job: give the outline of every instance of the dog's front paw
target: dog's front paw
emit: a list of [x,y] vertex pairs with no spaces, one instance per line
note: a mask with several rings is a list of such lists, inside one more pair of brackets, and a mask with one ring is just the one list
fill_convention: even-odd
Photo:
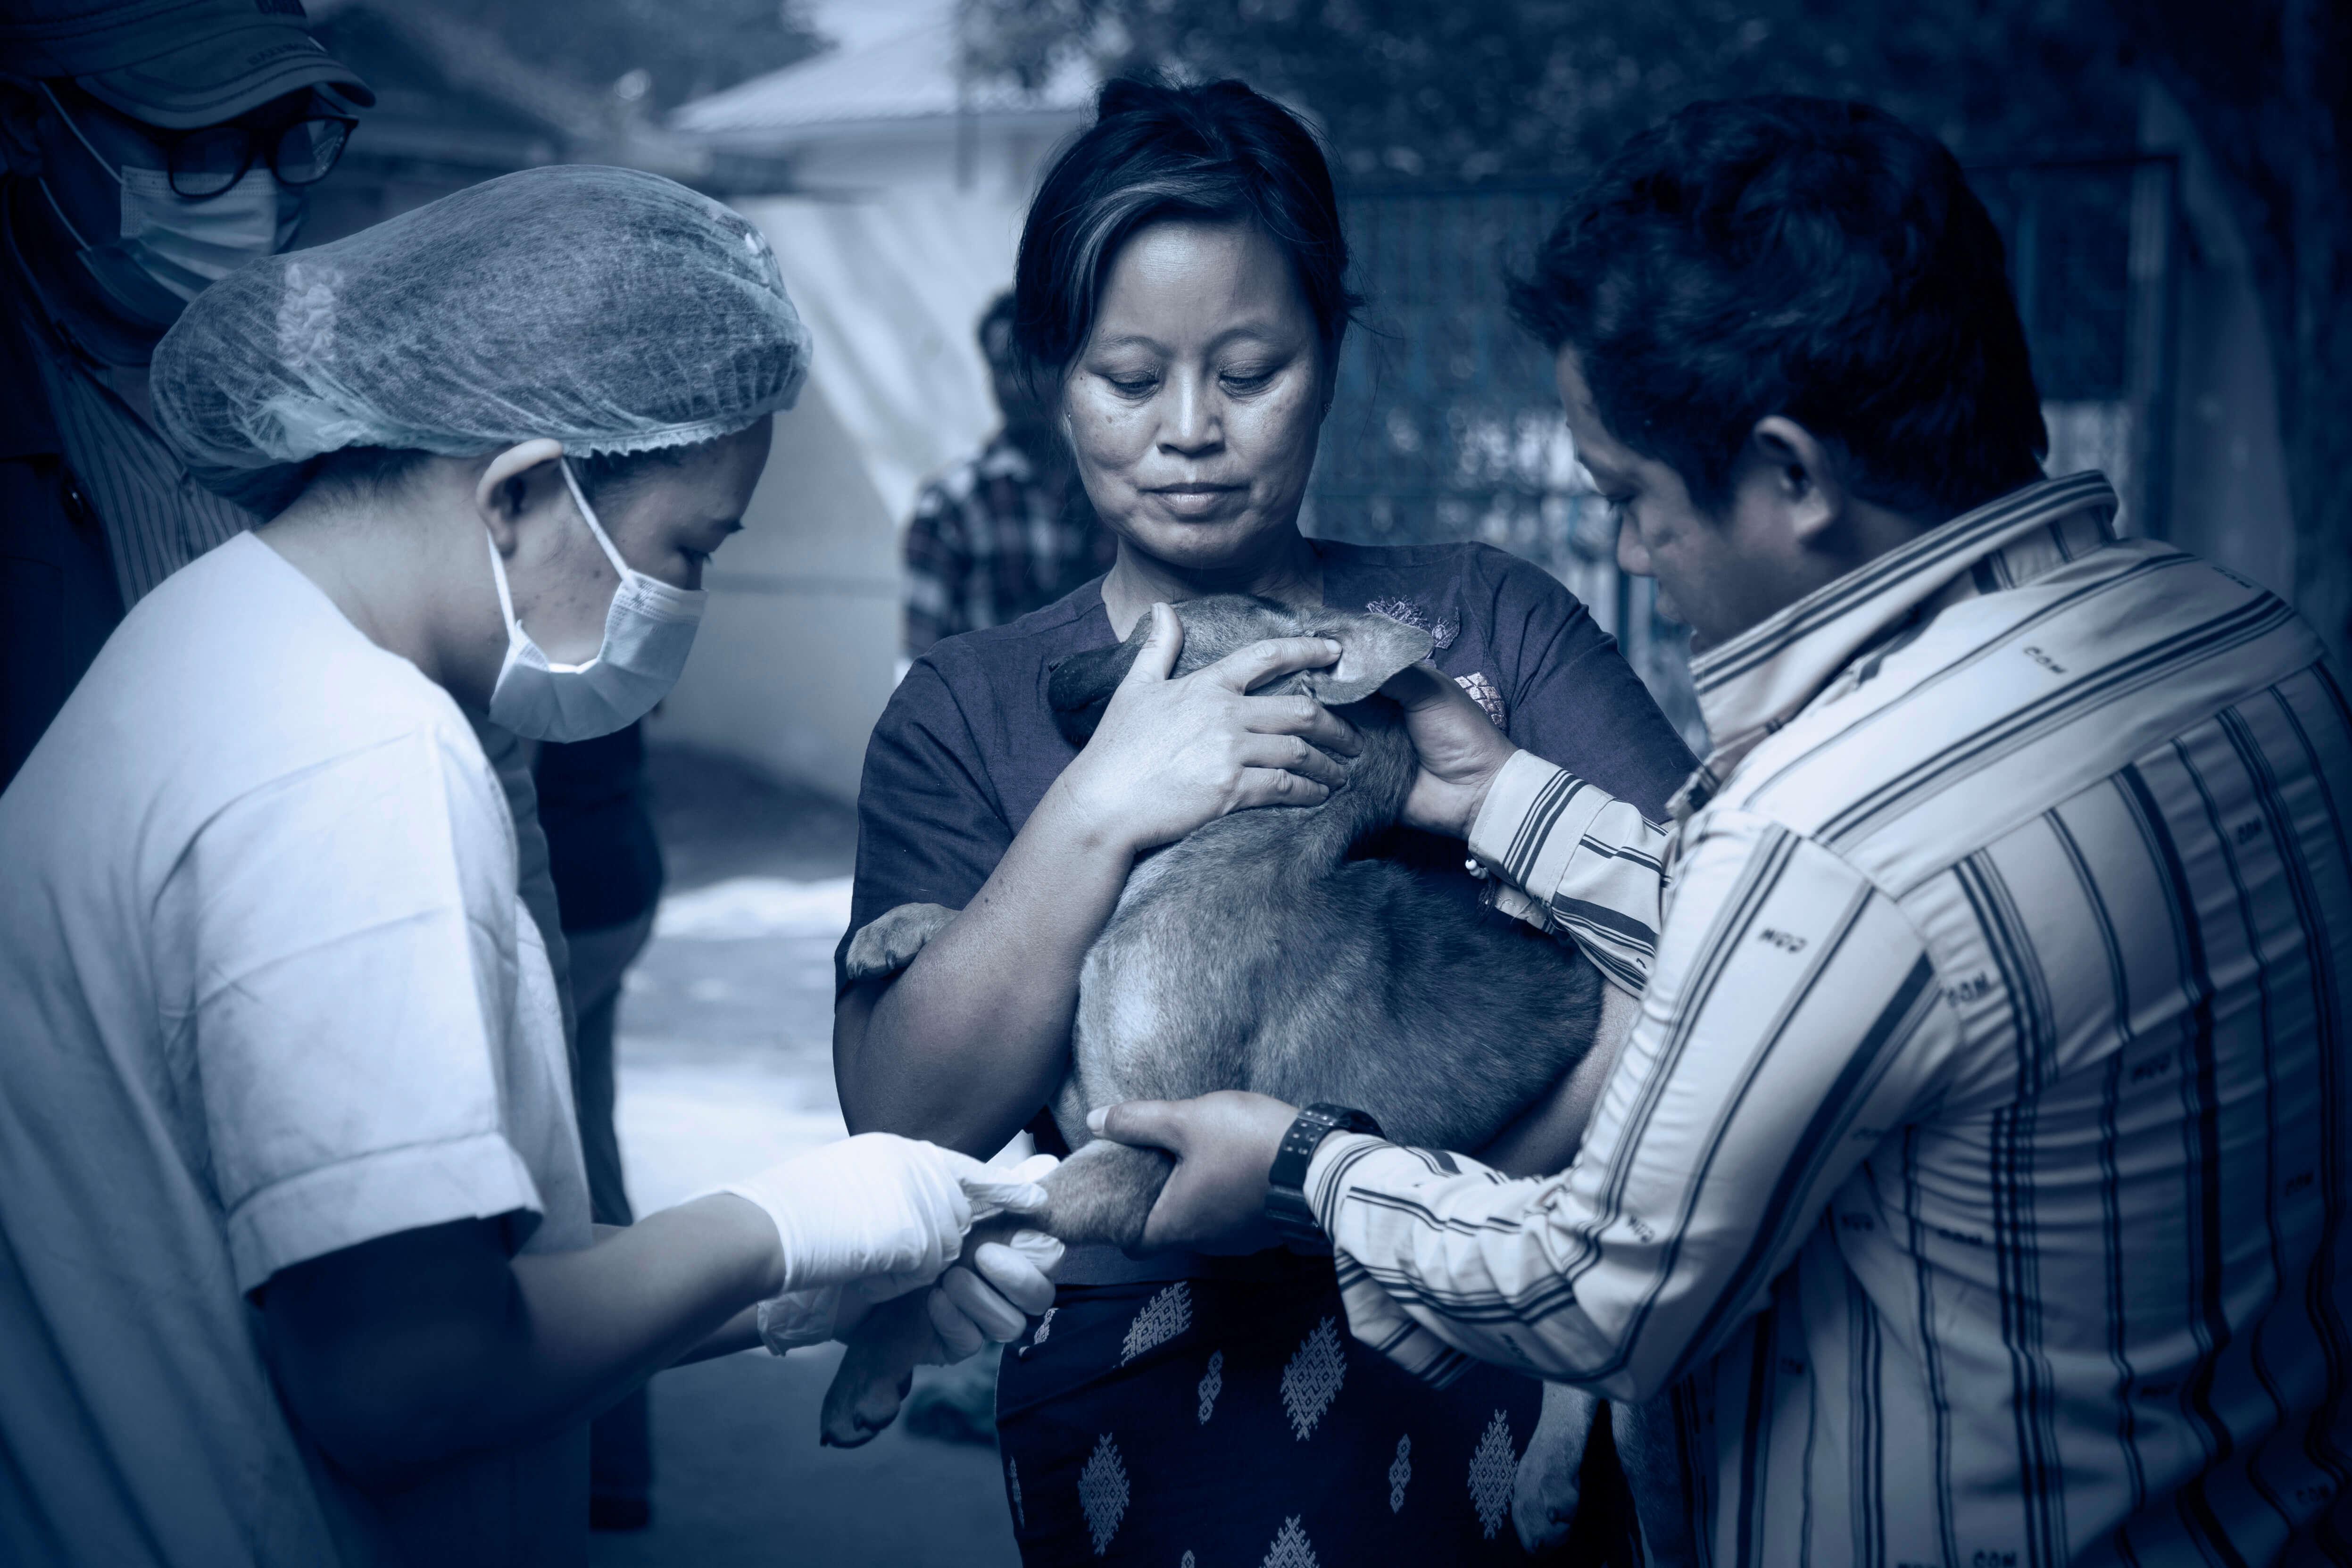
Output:
[[859,930],[852,939],[845,959],[847,978],[853,981],[887,977],[910,965],[930,939],[961,912],[932,904],[909,904],[892,908]]

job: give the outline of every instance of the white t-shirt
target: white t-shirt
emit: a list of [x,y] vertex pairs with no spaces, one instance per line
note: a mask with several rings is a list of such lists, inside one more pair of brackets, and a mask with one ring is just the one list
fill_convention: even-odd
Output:
[[0,1562],[124,1564],[572,1563],[585,1558],[585,1439],[580,1435],[476,1456],[389,1500],[366,1498],[336,1477],[286,1417],[265,1366],[254,1291],[281,1268],[386,1235],[464,1218],[511,1215],[525,1252],[579,1249],[592,1238],[558,1005],[540,936],[517,899],[514,830],[499,785],[461,710],[413,665],[369,643],[316,587],[257,538],[242,536],[174,574],[126,618],[0,801]]

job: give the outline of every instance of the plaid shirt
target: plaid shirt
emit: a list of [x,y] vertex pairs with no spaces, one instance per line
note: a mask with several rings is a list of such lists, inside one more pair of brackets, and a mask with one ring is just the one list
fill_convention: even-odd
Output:
[[1110,566],[1117,540],[1097,522],[1083,488],[1068,470],[1044,476],[1022,448],[1001,433],[976,457],[957,465],[920,493],[904,543],[907,579],[905,646],[911,658],[947,636],[1009,622],[1053,602]]

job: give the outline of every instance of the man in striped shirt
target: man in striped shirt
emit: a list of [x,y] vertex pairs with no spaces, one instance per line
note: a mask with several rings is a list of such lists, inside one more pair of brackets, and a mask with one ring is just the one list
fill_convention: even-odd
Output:
[[[2097,475],[2037,479],[2038,413],[1996,237],[1947,153],[1869,110],[1781,99],[1696,107],[1631,144],[1551,238],[1518,311],[1552,346],[1579,454],[1623,514],[1621,560],[1656,576],[1704,645],[1693,672],[1715,748],[1659,827],[1563,771],[1499,744],[1433,683],[1407,695],[1425,769],[1409,815],[1463,835],[1521,914],[1571,938],[1643,1002],[1573,1166],[1555,1177],[1507,1182],[1466,1158],[1339,1132],[1292,1174],[1336,1255],[1354,1333],[1431,1378],[1475,1355],[1644,1404],[1628,1444],[1653,1555],[1721,1563],[2042,1564],[2349,1561],[2347,1279],[2347,989],[2352,989],[2352,716],[2310,630],[2272,595],[2157,543],[2116,537],[2114,494]],[[1294,1113],[1256,1096],[1114,1109],[1106,1130],[1181,1155],[1146,1239],[1194,1246],[1248,1239]]]

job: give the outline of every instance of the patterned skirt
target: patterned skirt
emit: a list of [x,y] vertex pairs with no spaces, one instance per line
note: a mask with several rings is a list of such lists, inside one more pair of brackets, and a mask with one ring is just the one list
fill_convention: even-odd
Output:
[[1432,1390],[1351,1337],[1328,1260],[1302,1260],[1279,1279],[1198,1279],[1065,1287],[1026,1340],[1005,1347],[998,1387],[999,1444],[1017,1538],[1026,1568],[1124,1563],[1162,1568],[1329,1568],[1361,1563],[1526,1563],[1510,1515],[1517,1464],[1541,1411],[1538,1382],[1477,1364],[1444,1390]]

